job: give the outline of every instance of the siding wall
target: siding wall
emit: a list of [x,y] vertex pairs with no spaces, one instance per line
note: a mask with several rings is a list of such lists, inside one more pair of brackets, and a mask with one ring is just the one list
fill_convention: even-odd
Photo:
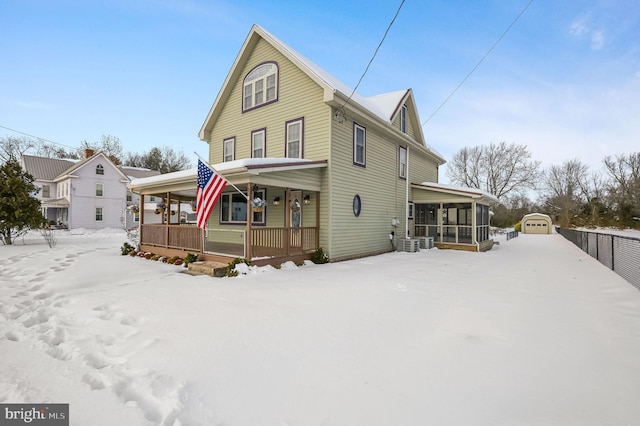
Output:
[[[240,74],[239,80],[234,82],[230,95],[212,128],[209,155],[209,159],[212,164],[223,162],[223,140],[235,136],[235,159],[251,158],[251,132],[266,127],[266,157],[277,158],[285,157],[285,135],[287,122],[300,118],[304,119],[303,146],[303,158],[311,160],[326,160],[329,156],[329,146],[331,110],[323,101],[323,89],[319,86],[284,56],[261,38],[251,53]],[[270,61],[276,62],[279,68],[278,91],[278,101],[243,113],[242,108],[242,89],[244,77],[257,65]],[[269,205],[268,209],[267,226],[283,226],[284,205],[277,207]],[[303,226],[315,226],[315,204],[304,207]],[[322,194],[320,227],[326,229],[328,225],[328,210],[326,194]],[[227,226],[219,224],[220,211],[217,204],[210,218],[210,226],[221,228]],[[268,187],[267,196],[269,203],[278,195],[284,201],[283,189]],[[305,179],[304,173],[317,173],[313,171],[299,172],[301,179]],[[326,172],[323,168],[323,186],[327,183]],[[310,214],[305,210],[314,211]]]
[[[122,182],[123,177],[111,164],[98,157],[90,161],[74,172],[76,179],[71,179],[69,223],[69,228],[87,228],[91,229],[106,228],[124,228],[124,222],[127,190],[126,183]],[[95,220],[95,209],[100,206],[103,210],[103,219],[100,223]],[[96,197],[96,183],[103,183],[103,197]],[[95,175],[96,164],[102,164],[104,168],[104,175]]]

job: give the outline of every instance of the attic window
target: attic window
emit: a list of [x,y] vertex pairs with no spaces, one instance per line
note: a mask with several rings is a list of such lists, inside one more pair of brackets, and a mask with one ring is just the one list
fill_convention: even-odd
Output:
[[406,127],[407,115],[407,109],[406,105],[403,105],[400,112],[400,131],[404,133],[406,133],[407,129]]
[[99,175],[104,175],[104,167],[100,164],[99,163],[96,167],[96,174]]
[[269,103],[277,101],[278,91],[278,68],[276,64],[272,62],[268,62],[257,66],[245,77],[243,84],[243,111],[247,111]]

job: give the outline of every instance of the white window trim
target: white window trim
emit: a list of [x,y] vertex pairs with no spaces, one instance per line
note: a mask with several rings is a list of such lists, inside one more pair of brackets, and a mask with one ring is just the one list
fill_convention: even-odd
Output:
[[[399,178],[406,179],[407,179],[407,154],[408,156],[407,148],[402,146],[399,146],[399,168],[398,172]],[[402,154],[404,151],[404,160],[403,162]]]
[[[243,81],[242,102],[242,108],[243,112],[269,104],[278,100],[279,68],[275,62],[265,62],[252,69],[247,75]],[[273,85],[269,87],[268,83],[271,77],[273,77]],[[256,86],[260,86],[262,90],[256,91]],[[257,94],[262,94],[259,100]],[[273,94],[269,98],[269,93]]]
[[[231,161],[235,160],[235,137],[231,137],[233,138],[228,138],[223,140],[223,162]],[[231,152],[232,153],[228,154],[227,146],[230,145],[231,147]]]
[[[365,167],[366,165],[366,128],[354,122],[353,133],[353,164],[358,166]],[[362,159],[360,162],[357,158],[358,148],[358,135],[360,129],[362,132]]]
[[[251,136],[252,152],[252,158],[261,158],[266,158],[266,129],[263,128],[252,132]],[[262,156],[258,157],[255,154],[257,149],[256,146],[256,139],[255,139],[257,135],[262,135],[261,145],[263,145],[259,148],[262,152]]]
[[407,126],[406,128],[407,122],[407,109],[406,105],[401,106],[400,115],[400,131],[403,133],[407,133]]
[[[103,222],[104,220],[104,211],[102,207],[97,207],[95,213],[96,222]],[[100,219],[98,219],[98,210],[100,213]]]
[[[104,185],[101,183],[97,183],[96,186],[96,197],[103,197],[104,195]],[[100,194],[97,193],[100,191]]]
[[[304,120],[302,118],[298,119],[292,120],[286,123],[285,135],[286,139],[285,143],[286,155],[287,158],[303,158],[303,152],[304,130]],[[299,140],[291,142],[289,138],[290,134],[289,129],[295,125],[299,125]],[[290,146],[292,142],[296,142],[298,146],[298,157],[291,157],[291,151]]]

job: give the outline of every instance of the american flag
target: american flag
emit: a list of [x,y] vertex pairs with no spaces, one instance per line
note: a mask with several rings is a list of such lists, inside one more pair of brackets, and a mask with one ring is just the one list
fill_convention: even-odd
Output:
[[197,226],[206,230],[208,219],[215,204],[220,196],[226,185],[227,181],[219,175],[206,164],[198,159],[198,179],[196,192],[197,206]]

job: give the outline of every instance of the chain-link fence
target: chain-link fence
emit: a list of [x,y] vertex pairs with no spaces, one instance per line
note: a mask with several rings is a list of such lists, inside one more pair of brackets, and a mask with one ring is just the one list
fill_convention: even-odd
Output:
[[603,264],[611,269],[640,290],[640,238],[636,238],[610,234],[591,232],[556,227],[557,232]]

